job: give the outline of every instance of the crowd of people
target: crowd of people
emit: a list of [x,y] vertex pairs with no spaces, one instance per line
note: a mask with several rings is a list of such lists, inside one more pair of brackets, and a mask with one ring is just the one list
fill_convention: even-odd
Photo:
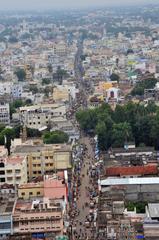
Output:
[[78,160],[75,165],[74,169],[73,180],[73,187],[72,185],[73,192],[72,205],[70,209],[70,223],[71,229],[70,239],[74,240],[79,239],[77,240],[95,239],[95,235],[93,229],[94,231],[96,221],[97,213],[97,206],[98,188],[97,181],[98,175],[96,171],[95,164],[94,152],[93,141],[89,138],[84,138],[84,142],[81,146],[82,151]]

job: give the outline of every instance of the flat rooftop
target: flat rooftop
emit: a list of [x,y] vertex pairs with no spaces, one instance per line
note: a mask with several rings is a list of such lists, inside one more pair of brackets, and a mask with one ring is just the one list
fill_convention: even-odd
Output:
[[159,184],[159,177],[147,177],[143,178],[110,178],[104,179],[99,181],[99,184],[102,186],[107,186],[124,185],[146,185],[155,184]]
[[148,206],[149,211],[151,218],[159,218],[159,203],[149,203]]
[[43,144],[39,145],[24,145],[16,146],[15,151],[14,149],[14,153],[22,153],[26,154],[24,153],[36,152],[47,151],[51,151],[51,150],[56,152],[57,151],[71,151],[71,146],[66,144],[50,144],[46,145]]
[[15,201],[14,200],[10,200],[10,201],[6,199],[1,201],[0,202],[0,216],[4,214],[4,215],[7,214],[11,213],[13,209],[14,203]]

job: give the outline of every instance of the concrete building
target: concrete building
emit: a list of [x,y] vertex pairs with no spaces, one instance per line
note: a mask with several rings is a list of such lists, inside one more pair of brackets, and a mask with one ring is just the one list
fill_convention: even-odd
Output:
[[25,200],[18,200],[15,205],[13,211],[13,229],[15,240],[18,235],[20,240],[20,236],[27,236],[28,234],[28,239],[37,238],[35,239],[43,238],[47,239],[47,235],[48,235],[53,238],[60,235],[63,235],[64,228],[63,221],[63,213],[61,204],[58,201],[52,200],[45,198],[40,198],[42,199],[23,201]]
[[39,129],[48,125],[54,122],[54,120],[55,118],[58,122],[58,118],[63,118],[65,121],[66,117],[66,106],[62,104],[39,104],[41,105],[37,105],[26,107],[21,107],[20,110],[20,121],[25,124],[28,128]]
[[149,203],[147,208],[146,206],[146,217],[143,224],[145,240],[157,240],[159,236],[159,204],[157,203]]
[[32,183],[27,183],[19,185],[18,188],[18,198],[21,199],[27,200],[31,198],[43,197],[44,195],[44,186],[43,182],[36,182],[38,183],[30,182]]
[[0,202],[0,239],[3,240],[7,240],[9,236],[13,233],[13,229],[12,212],[14,204],[14,198],[10,199],[9,200],[9,195],[5,198],[2,197],[2,200]]
[[0,95],[4,95],[7,94],[11,95],[14,99],[17,99],[22,97],[23,89],[23,85],[19,83],[16,83],[16,84],[12,82],[4,82],[2,83],[1,81],[0,86]]
[[120,178],[116,177],[118,178],[109,178],[102,180],[99,181],[99,190],[102,192],[112,192],[117,193],[118,191],[125,196],[125,200],[132,201],[158,201],[159,199],[159,178],[157,177],[144,177],[124,178]]
[[44,179],[43,181],[37,182],[33,182],[19,185],[18,188],[18,197],[21,199],[27,200],[33,198],[43,197],[51,199],[63,199],[65,205],[66,205],[68,201],[67,198],[68,196],[67,191],[68,193],[67,179],[64,178],[65,175],[64,172],[58,172],[57,174],[51,175],[47,175],[43,177]]
[[8,103],[2,102],[0,104],[0,124],[2,124],[9,125],[10,123],[10,108]]
[[31,180],[40,176],[43,175],[51,174],[59,170],[71,169],[71,159],[72,153],[70,145],[60,144],[55,145],[55,144],[46,145],[42,144],[44,145],[29,145],[17,146],[14,151],[15,154],[27,156],[28,181],[29,180]]
[[3,183],[11,184],[14,186],[28,182],[27,181],[27,163],[26,156],[16,156],[18,155],[14,156],[3,158],[0,159],[0,185],[5,184]]

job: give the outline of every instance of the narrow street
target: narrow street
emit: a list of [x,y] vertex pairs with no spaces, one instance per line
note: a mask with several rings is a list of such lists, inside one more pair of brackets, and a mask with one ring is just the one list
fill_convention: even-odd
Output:
[[90,213],[90,198],[89,189],[93,190],[94,188],[92,184],[92,179],[90,175],[91,168],[94,162],[94,152],[92,147],[90,138],[86,137],[82,138],[81,137],[80,143],[86,146],[86,149],[83,160],[83,164],[81,170],[80,176],[81,180],[81,185],[79,188],[78,196],[77,201],[77,208],[79,211],[79,215],[74,218],[73,227],[74,231],[73,232],[73,240],[76,239],[82,239],[80,240],[89,239],[94,239],[92,233],[91,228],[90,226],[86,226],[86,222],[89,223],[88,221],[88,217]]

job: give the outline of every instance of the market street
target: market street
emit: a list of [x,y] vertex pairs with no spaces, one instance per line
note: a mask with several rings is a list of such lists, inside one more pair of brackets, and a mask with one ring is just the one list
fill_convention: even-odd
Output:
[[86,223],[90,224],[89,223],[88,217],[90,213],[90,191],[94,191],[94,187],[92,184],[93,179],[92,179],[90,175],[92,166],[93,166],[94,162],[94,152],[92,146],[88,137],[83,137],[85,138],[81,138],[80,143],[84,145],[86,149],[84,153],[83,163],[82,166],[80,174],[81,181],[81,185],[79,188],[79,190],[77,198],[77,208],[79,211],[79,215],[74,218],[73,225],[73,239],[92,239],[92,233],[91,226],[86,226]]

